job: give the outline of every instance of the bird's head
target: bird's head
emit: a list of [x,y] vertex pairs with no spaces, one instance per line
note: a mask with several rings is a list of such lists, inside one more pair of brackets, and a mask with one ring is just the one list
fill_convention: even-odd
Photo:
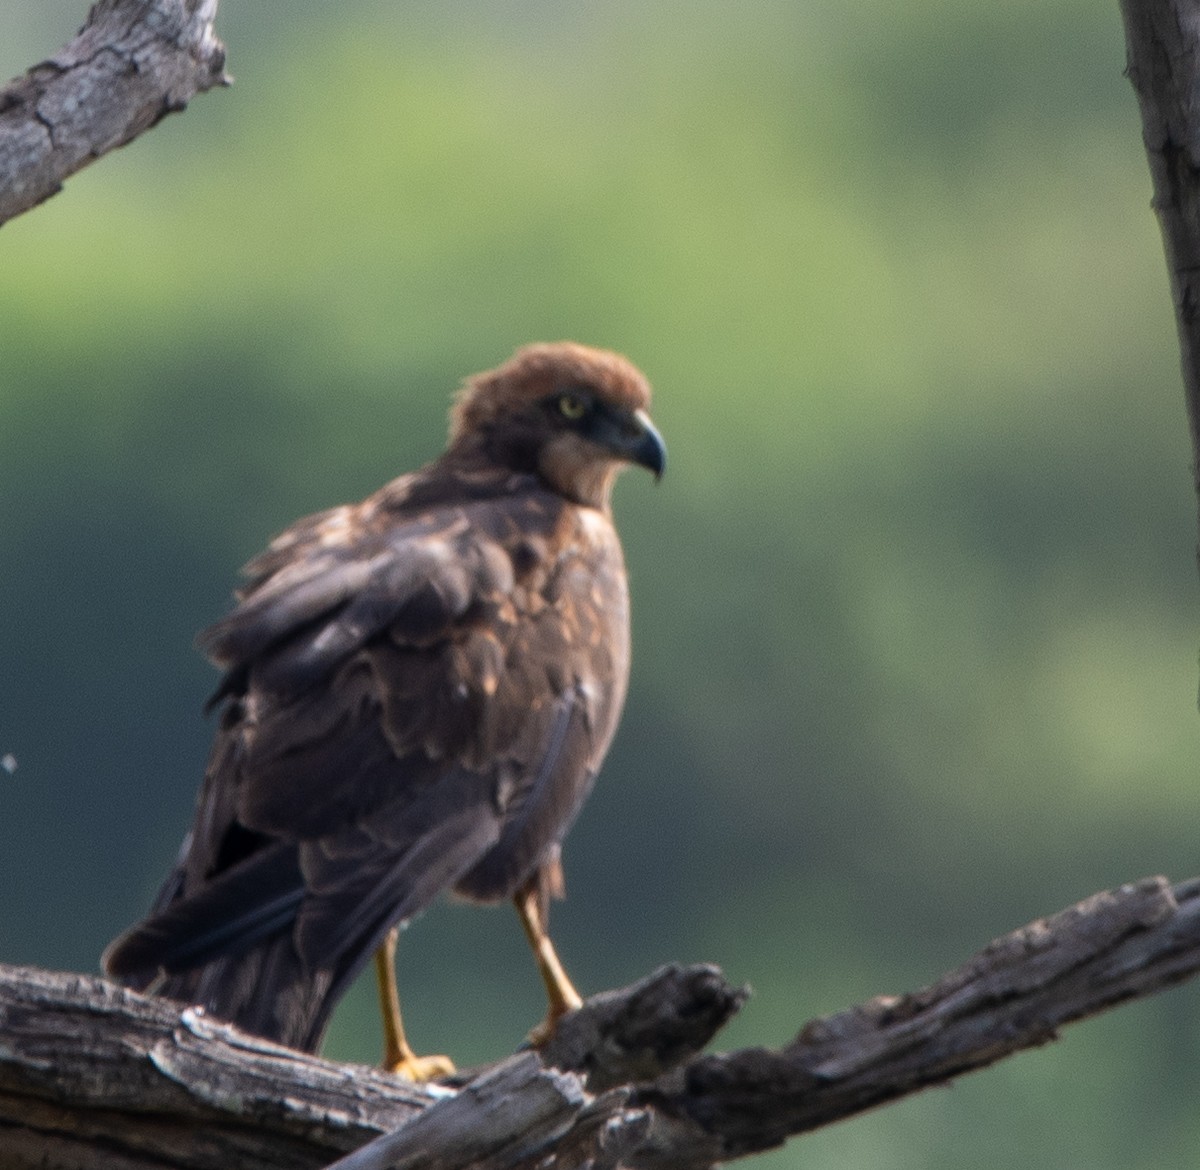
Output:
[[450,451],[479,452],[493,462],[517,471],[537,473],[555,490],[579,503],[607,508],[616,475],[624,465],[638,464],[661,476],[665,468],[665,444],[649,417],[650,388],[643,374],[622,355],[569,342],[533,344],[520,349],[502,366],[467,379],[451,411]]

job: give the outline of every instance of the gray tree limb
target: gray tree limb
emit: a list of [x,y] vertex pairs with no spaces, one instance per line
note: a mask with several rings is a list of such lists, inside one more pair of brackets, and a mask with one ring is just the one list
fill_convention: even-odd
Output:
[[196,94],[229,82],[224,72],[225,49],[212,30],[218,0],[97,0],[79,34],[60,51],[0,89],[0,225],[58,192],[66,178],[111,150],[124,145],[170,113],[182,110]]
[[419,1165],[440,1170],[533,1170],[617,1167],[687,1170],[738,1158],[1054,1039],[1061,1026],[1191,977],[1200,971],[1200,878],[1175,886],[1154,877],[1089,899],[1003,937],[929,987],[902,997],[881,997],[806,1025],[783,1047],[701,1055],[700,1051],[745,998],[712,967],[667,967],[628,988],[594,997],[563,1023],[550,1045],[434,1086],[411,1086],[375,1069],[340,1065],[261,1041],[192,1009],[132,993],[91,977],[0,966],[0,1170],[53,1166],[66,1170],[232,1170],[244,1166],[382,1170]]
[[1127,74],[1138,98],[1153,189],[1153,205],[1160,223],[1176,317],[1194,455],[1194,477],[1200,494],[1200,8],[1194,0],[1120,0],[1127,47]]

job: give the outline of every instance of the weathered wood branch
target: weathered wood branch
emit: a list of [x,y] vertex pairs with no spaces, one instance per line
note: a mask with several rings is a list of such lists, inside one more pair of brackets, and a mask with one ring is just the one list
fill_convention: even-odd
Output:
[[1173,887],[1159,876],[1097,895],[994,941],[963,965],[921,991],[900,997],[881,997],[805,1026],[794,1041],[779,1050],[752,1049],[697,1058],[633,1097],[673,1123],[651,1132],[639,1165],[701,1165],[749,1154],[779,1144],[789,1136],[824,1126],[1055,1039],[1062,1026],[1192,977],[1200,971],[1200,878]]
[[1120,0],[1127,47],[1127,74],[1138,97],[1153,189],[1153,203],[1161,228],[1181,350],[1182,370],[1192,437],[1196,486],[1200,494],[1200,9],[1194,0]]
[[250,1037],[193,1009],[144,997],[90,977],[0,966],[0,1170],[22,1170],[45,1165],[83,1170],[232,1170],[237,1167],[319,1167],[353,1151],[340,1170],[375,1170],[413,1166],[494,1170],[620,1166],[680,1170],[737,1158],[1053,1039],[1062,1025],[1183,980],[1200,972],[1200,878],[1175,887],[1155,878],[1101,894],[999,939],[928,988],[903,997],[882,997],[807,1025],[784,1047],[698,1055],[745,998],[711,967],[667,967],[631,987],[591,998],[540,1054],[525,1053],[434,1087],[410,1086],[374,1069],[334,1064]]
[[102,155],[132,140],[170,113],[182,110],[195,95],[229,81],[224,73],[225,51],[213,30],[218,0],[97,0],[79,34],[53,56],[0,89],[0,225],[57,193],[65,179]]

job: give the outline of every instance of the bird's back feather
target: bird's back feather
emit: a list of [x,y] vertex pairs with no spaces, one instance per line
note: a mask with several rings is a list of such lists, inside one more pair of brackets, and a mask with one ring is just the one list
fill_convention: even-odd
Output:
[[[316,1048],[334,1004],[390,927],[419,913],[445,889],[487,902],[510,896],[544,866],[557,873],[558,845],[587,795],[616,726],[628,676],[628,608],[622,552],[606,508],[583,506],[550,487],[519,459],[505,463],[494,452],[522,449],[542,412],[513,422],[520,442],[498,445],[467,430],[438,462],[390,484],[360,504],[328,510],[295,523],[249,564],[236,609],[200,635],[199,644],[226,675],[216,698],[222,716],[188,838],[150,916],[115,941],[104,957],[109,973],[133,985],[196,1003],[251,1030],[300,1048]],[[478,427],[500,428],[506,415],[492,403]]]

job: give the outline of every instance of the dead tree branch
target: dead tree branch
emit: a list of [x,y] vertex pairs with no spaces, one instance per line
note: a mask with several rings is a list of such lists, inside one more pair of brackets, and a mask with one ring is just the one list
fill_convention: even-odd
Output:
[[80,34],[54,55],[0,89],[0,225],[57,193],[65,179],[102,155],[131,141],[166,115],[183,109],[196,94],[229,81],[224,73],[225,49],[212,30],[218,0],[97,0]]
[[1182,369],[1192,437],[1196,486],[1200,494],[1200,10],[1193,0],[1120,0],[1127,45],[1127,74],[1138,97],[1153,188],[1153,204],[1161,227],[1181,349]]
[[632,987],[594,997],[565,1022],[539,1058],[528,1052],[438,1086],[413,1087],[374,1069],[334,1064],[252,1038],[197,1011],[134,994],[95,978],[0,966],[0,1170],[24,1170],[49,1164],[68,1170],[230,1170],[235,1167],[320,1167],[354,1150],[340,1170],[382,1170],[416,1165],[487,1170],[591,1167],[698,1168],[746,1155],[1053,1039],[1062,1025],[1183,980],[1200,971],[1200,878],[1175,887],[1157,877],[1101,894],[1001,938],[928,988],[903,997],[883,997],[808,1024],[784,1047],[697,1055],[745,998],[711,967],[665,968]]

